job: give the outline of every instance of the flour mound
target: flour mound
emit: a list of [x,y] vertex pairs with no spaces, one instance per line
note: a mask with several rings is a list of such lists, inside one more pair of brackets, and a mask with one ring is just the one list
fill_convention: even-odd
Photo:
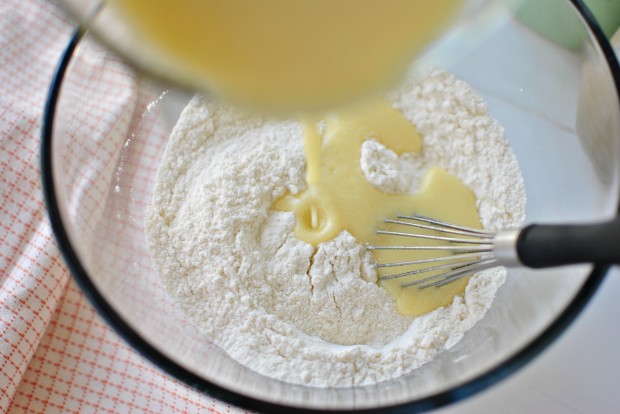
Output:
[[[236,360],[262,374],[288,382],[319,386],[344,386],[368,384],[396,377],[432,360],[437,354],[453,345],[485,314],[505,276],[505,269],[495,269],[473,276],[463,296],[455,298],[453,304],[417,318],[400,316],[388,292],[376,284],[377,277],[370,254],[347,231],[315,248],[295,238],[293,213],[272,211],[272,202],[286,193],[296,194],[305,188],[301,128],[298,122],[269,120],[243,114],[197,97],[187,106],[174,130],[160,168],[152,204],[147,211],[146,226],[150,252],[166,288],[200,330]],[[518,166],[498,123],[487,115],[484,103],[467,85],[444,72],[436,72],[419,84],[408,85],[389,99],[414,123],[423,136],[423,154],[398,156],[377,142],[369,140],[363,144],[360,165],[368,181],[384,191],[398,193],[415,192],[421,176],[430,166],[439,165],[458,177],[476,193],[482,223],[486,228],[515,227],[524,220],[525,192]]]

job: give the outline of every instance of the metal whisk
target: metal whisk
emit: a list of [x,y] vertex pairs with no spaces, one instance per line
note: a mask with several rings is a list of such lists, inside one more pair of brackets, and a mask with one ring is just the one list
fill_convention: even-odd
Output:
[[[403,231],[377,230],[377,234],[387,237],[402,237],[432,240],[442,243],[437,245],[373,245],[367,246],[369,250],[380,250],[439,251],[445,253],[438,257],[391,263],[376,263],[375,268],[401,268],[399,272],[380,276],[381,280],[398,279],[413,275],[419,275],[416,280],[403,283],[403,287],[416,287],[420,289],[442,286],[477,272],[497,266],[541,268],[581,263],[592,263],[601,265],[620,264],[620,217],[604,223],[571,225],[530,225],[518,230],[494,232],[470,228],[422,216],[414,215],[410,216],[398,215],[396,219],[383,220],[391,227]],[[429,230],[431,234],[420,234],[421,228],[425,233]]]

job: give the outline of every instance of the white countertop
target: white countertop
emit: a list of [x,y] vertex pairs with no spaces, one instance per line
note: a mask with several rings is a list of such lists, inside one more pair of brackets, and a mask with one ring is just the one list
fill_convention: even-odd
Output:
[[524,368],[497,385],[463,402],[433,412],[433,414],[503,413],[501,414],[580,413],[615,414],[620,413],[620,268],[617,267],[610,272],[593,298],[582,313],[576,320],[551,346]]

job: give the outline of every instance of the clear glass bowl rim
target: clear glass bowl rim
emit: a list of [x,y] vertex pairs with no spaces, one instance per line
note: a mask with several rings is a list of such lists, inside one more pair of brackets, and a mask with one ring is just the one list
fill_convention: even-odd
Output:
[[[44,197],[52,229],[62,255],[75,281],[102,318],[135,350],[166,373],[199,391],[218,399],[245,409],[277,413],[304,413],[353,412],[309,409],[275,404],[248,397],[210,382],[185,369],[158,351],[125,322],[96,287],[79,258],[69,239],[67,231],[62,221],[55,189],[52,165],[52,146],[55,115],[62,84],[75,50],[86,32],[83,28],[77,28],[61,57],[50,86],[43,115],[41,135],[41,177]],[[515,355],[486,372],[449,390],[402,404],[353,411],[357,413],[401,413],[424,412],[463,400],[501,381],[520,369],[537,356],[562,334],[586,306],[608,273],[609,266],[595,266],[578,293],[556,320]],[[620,66],[612,47],[598,23],[582,0],[570,0],[590,31],[603,54],[613,78],[617,95],[620,101]],[[620,214],[620,203],[616,211]]]

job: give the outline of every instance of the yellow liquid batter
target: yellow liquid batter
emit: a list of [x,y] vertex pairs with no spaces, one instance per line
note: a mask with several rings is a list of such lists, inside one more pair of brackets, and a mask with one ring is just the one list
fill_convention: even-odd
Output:
[[230,100],[264,108],[286,109],[322,107],[351,99],[388,86],[402,76],[408,63],[445,29],[458,13],[463,0],[150,0],[109,0],[108,4],[126,22],[140,44],[159,52],[159,67],[168,67],[174,62],[174,77],[195,87],[214,92]]
[[[322,136],[315,125],[307,120],[304,126],[306,149],[308,188],[303,192],[294,196],[288,195],[276,201],[273,207],[278,210],[294,211],[296,219],[295,233],[298,238],[314,245],[331,239],[343,230],[347,231],[360,242],[375,245],[402,245],[441,244],[420,239],[377,235],[375,230],[388,227],[382,222],[386,218],[394,218],[396,214],[419,214],[475,228],[481,228],[474,194],[457,178],[438,167],[430,169],[426,174],[419,192],[413,195],[387,194],[377,189],[365,179],[360,167],[361,145],[365,140],[375,139],[397,153],[421,151],[422,139],[412,124],[398,111],[385,101],[377,101],[327,118]],[[451,303],[455,295],[462,293],[467,283],[466,278],[439,288],[419,289],[415,287],[402,288],[401,284],[416,280],[419,274],[380,282],[396,300],[399,311],[406,315],[420,315]],[[424,251],[374,250],[374,254],[378,262],[397,262],[442,256],[441,252]],[[399,272],[392,270],[379,269],[379,276]]]

